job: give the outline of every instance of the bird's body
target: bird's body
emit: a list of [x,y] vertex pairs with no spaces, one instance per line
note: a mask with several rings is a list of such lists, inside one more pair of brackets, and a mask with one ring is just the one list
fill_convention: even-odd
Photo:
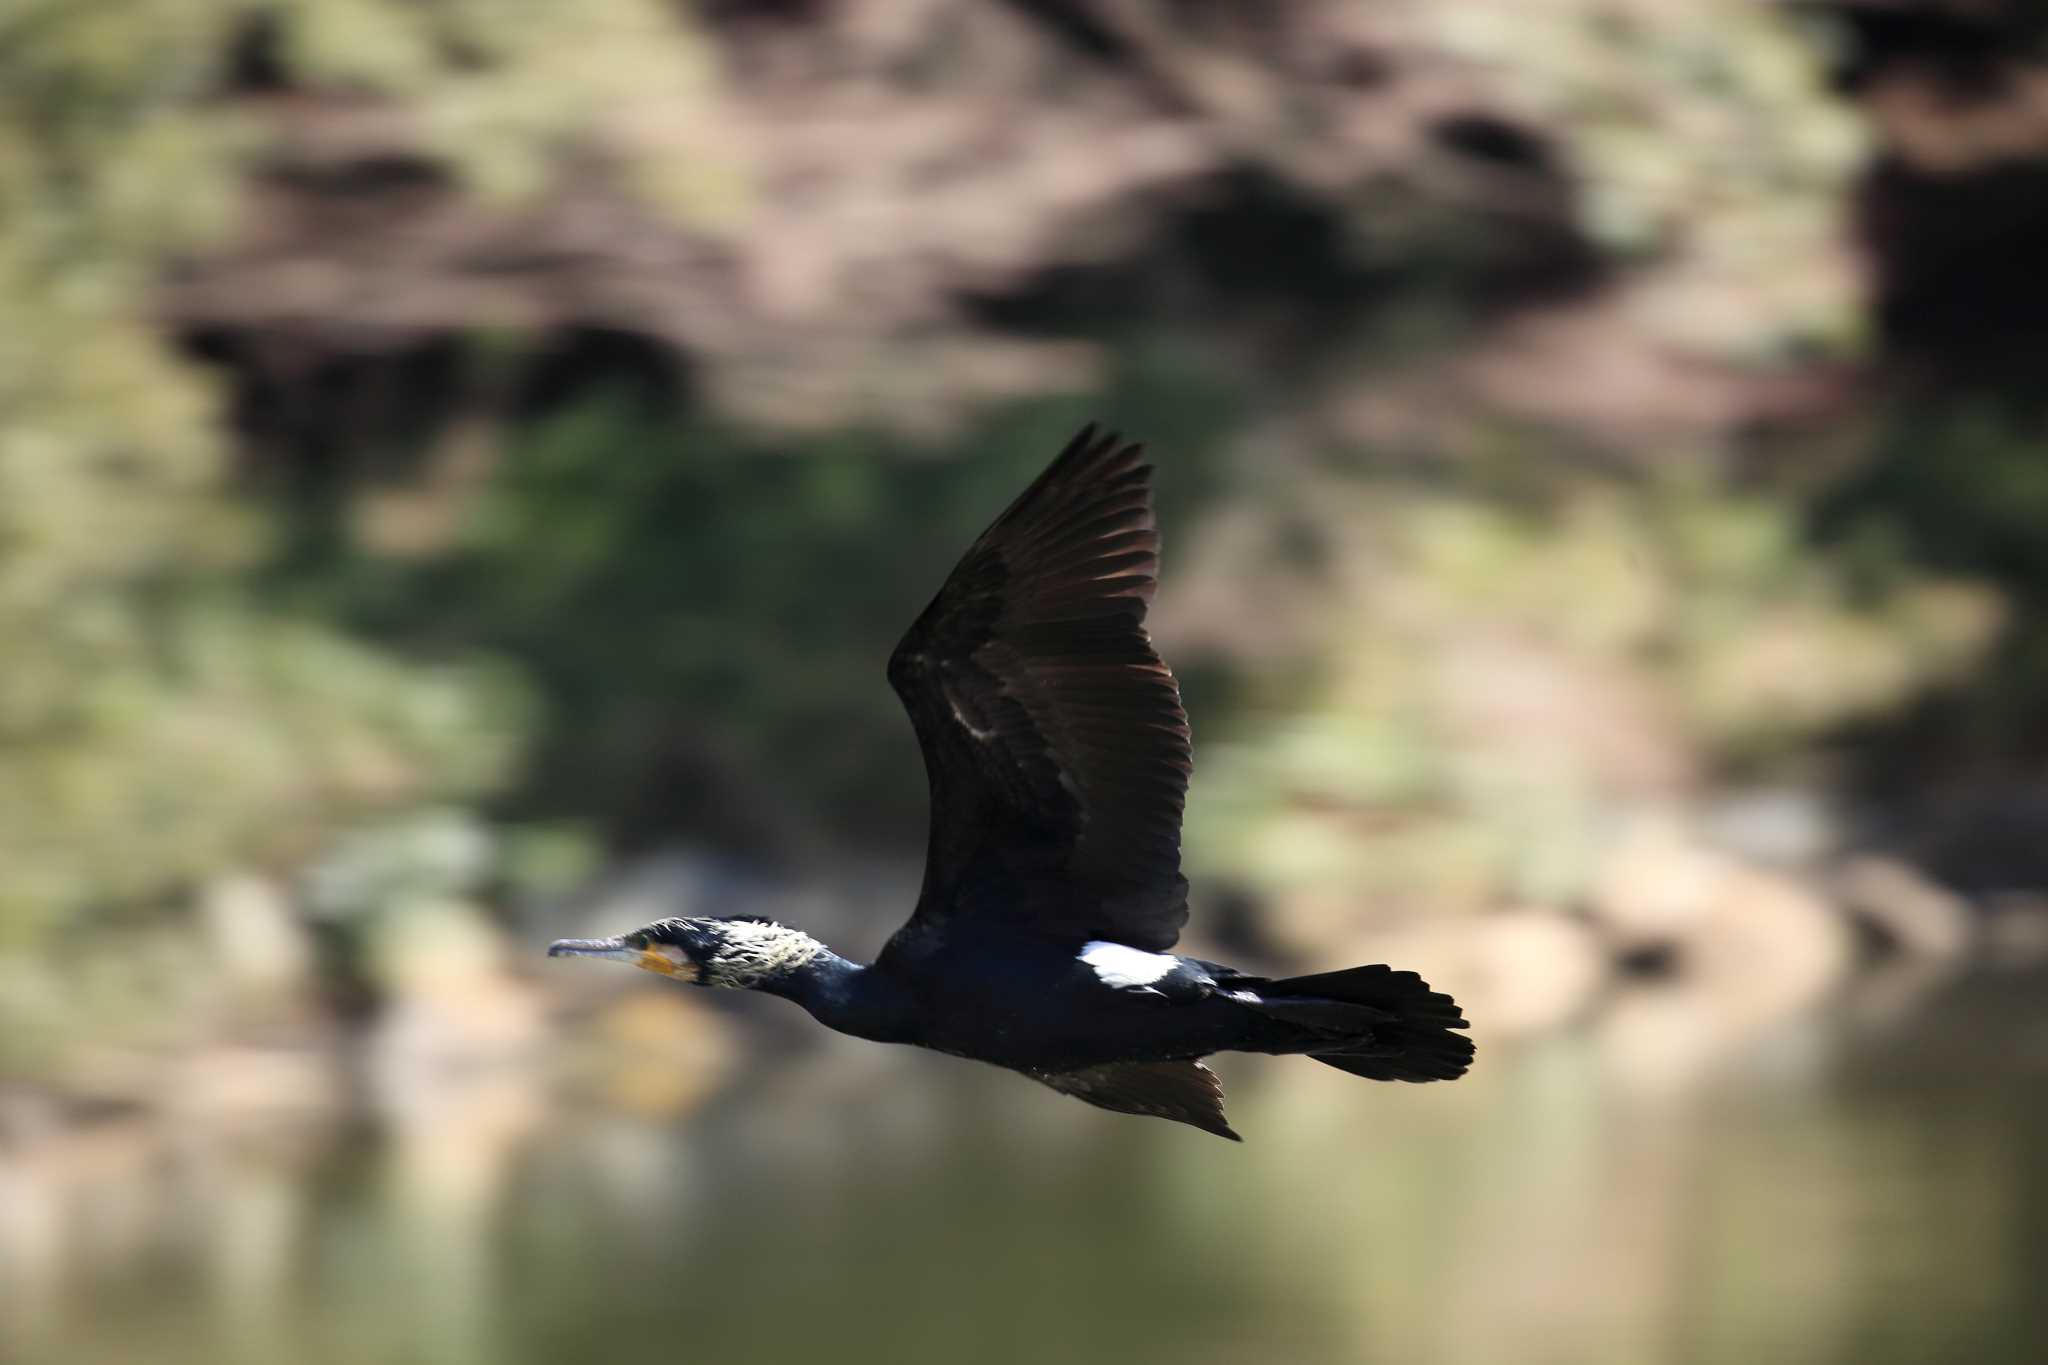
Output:
[[1156,583],[1157,539],[1140,449],[1087,429],[973,545],[890,658],[889,676],[914,724],[925,756],[933,803],[924,883],[916,909],[871,967],[846,961],[795,929],[752,919],[670,919],[615,939],[557,942],[550,954],[615,957],[669,975],[784,995],[836,1030],[879,1041],[911,1044],[1016,1070],[1101,1107],[1180,1120],[1228,1137],[1219,1083],[1198,1059],[1222,1051],[1301,1053],[1370,1079],[1455,1079],[1473,1055],[1457,1006],[1409,973],[1374,966],[1278,981],[1169,952],[1187,915],[1179,827],[1191,760],[1188,726],[1172,675],[1153,650],[1141,622]]
[[[1083,961],[1087,946],[1078,951],[1021,936],[966,940],[935,953],[908,976],[927,985],[920,993],[919,1043],[940,1051],[1028,1072],[1055,1073],[1116,1062],[1191,1059],[1236,1046],[1251,1036],[1243,1007],[1192,988],[1193,964],[1176,957],[1149,954],[1113,945],[1135,961],[1106,967]],[[1138,977],[1119,976],[1119,967],[1149,973]],[[1097,964],[1112,961],[1098,947],[1092,952]],[[1151,975],[1154,958],[1164,969]]]

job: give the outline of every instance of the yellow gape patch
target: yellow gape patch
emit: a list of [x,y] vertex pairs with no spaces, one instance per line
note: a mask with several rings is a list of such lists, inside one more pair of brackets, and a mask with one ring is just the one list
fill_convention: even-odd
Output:
[[678,977],[688,976],[692,980],[700,979],[695,965],[681,949],[669,945],[655,944],[642,949],[636,965],[642,968],[665,976]]

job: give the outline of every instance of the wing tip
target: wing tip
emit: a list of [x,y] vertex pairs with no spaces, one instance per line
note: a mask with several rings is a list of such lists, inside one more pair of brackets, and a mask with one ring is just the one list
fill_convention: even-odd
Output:
[[[1120,430],[1097,419],[1091,419],[1080,428],[1053,463],[1055,469],[1070,459],[1099,458],[1109,455],[1124,457],[1141,456],[1146,448],[1143,441],[1126,439]],[[1140,465],[1146,474],[1151,472],[1151,465]]]

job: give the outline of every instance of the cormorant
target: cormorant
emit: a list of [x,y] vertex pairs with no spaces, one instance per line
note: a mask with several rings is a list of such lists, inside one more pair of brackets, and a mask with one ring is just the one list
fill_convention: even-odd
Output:
[[921,743],[931,789],[928,852],[918,905],[871,966],[845,960],[805,933],[761,918],[668,918],[613,939],[556,941],[548,954],[611,958],[698,985],[758,990],[791,999],[828,1027],[865,1039],[910,1044],[1005,1067],[1105,1109],[1177,1120],[1230,1139],[1219,1080],[1200,1060],[1221,1050],[1304,1055],[1359,1077],[1422,1082],[1462,1076],[1475,1052],[1457,1004],[1410,973],[1380,965],[1274,980],[1170,952],[1187,915],[1179,833],[1191,762],[1190,733],[1174,677],[1152,647],[1142,619],[1155,590],[1159,545],[1142,447],[1086,427],[970,548],[893,653],[887,671]]

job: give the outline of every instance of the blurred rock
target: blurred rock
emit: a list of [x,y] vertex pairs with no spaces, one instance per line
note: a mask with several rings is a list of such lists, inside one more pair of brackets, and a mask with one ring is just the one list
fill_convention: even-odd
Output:
[[2008,894],[1994,898],[1984,929],[1985,946],[1989,957],[1998,966],[2009,968],[2029,967],[2048,960],[2048,896],[2036,894]]
[[1965,970],[1967,960],[1959,956],[1899,955],[1868,966],[1852,978],[1842,1007],[1846,1016],[1862,1025],[1907,1026],[1932,997],[1934,992],[1952,981]]
[[579,1073],[613,1106],[642,1115],[667,1116],[689,1111],[720,1086],[730,1074],[734,1060],[733,1040],[724,1018],[672,986],[656,984],[648,988],[630,987],[579,1029],[569,1057]]
[[461,1076],[535,1059],[546,1035],[540,992],[505,969],[505,950],[497,932],[474,906],[456,900],[422,900],[382,918],[372,938],[370,963],[391,996],[389,1006],[370,1031],[366,1053],[372,1085],[383,1104],[403,1108],[427,1100]]
[[1712,984],[1731,1013],[1768,1019],[1810,1006],[1845,977],[1853,961],[1853,944],[1847,921],[1819,895],[1787,876],[1739,867],[1718,881],[1693,931],[1681,946],[1684,973]]
[[47,1092],[20,1086],[0,1086],[0,1150],[23,1148],[46,1139],[59,1130],[64,1120],[57,1097]]
[[[1484,754],[1494,782],[1508,775],[1562,793],[1589,784],[1602,791],[1664,792],[1685,781],[1694,763],[1665,698],[1623,659],[1604,657],[1593,643],[1626,642],[1642,632],[1637,620],[1656,611],[1655,590],[1632,592],[1635,583],[1591,593],[1581,581],[1573,613],[1585,640],[1543,640],[1525,627],[1501,628],[1474,619],[1437,644],[1427,689],[1444,736],[1465,751]],[[1624,564],[1609,571],[1627,580],[1635,566]],[[1525,570],[1530,578],[1552,566],[1538,563]],[[1573,562],[1582,581],[1591,569]],[[1439,564],[1438,576],[1452,572]]]
[[1667,813],[1640,820],[1607,857],[1597,876],[1588,908],[1622,952],[1674,954],[1683,973],[1726,979],[1731,989],[1751,996],[1807,1000],[1841,975],[1851,963],[1850,940],[1844,920],[1831,905],[1791,876],[1754,867],[1709,847],[1675,816]]
[[162,1094],[167,1109],[183,1118],[217,1122],[254,1118],[336,1114],[346,1108],[348,1097],[346,1080],[338,1056],[330,1050],[241,1047],[218,1047],[199,1050],[175,1059],[169,1066],[174,1079]]
[[1954,958],[1969,952],[1977,933],[1976,917],[1964,898],[1938,885],[1910,865],[1892,857],[1865,855],[1849,859],[1836,877],[1836,892],[1843,905],[1876,937],[1885,950],[1912,956]]
[[1723,885],[1739,866],[1733,860],[1705,846],[1674,813],[1662,812],[1637,818],[1600,864],[1588,897],[1588,911],[1623,953],[1659,950],[1695,933]]
[[498,932],[475,905],[455,898],[423,897],[393,908],[379,919],[366,937],[366,966],[378,986],[399,999],[445,998],[459,1000],[477,992],[490,993],[504,975],[506,953]]
[[1598,1024],[1601,1052],[1611,1073],[1634,1091],[1673,1095],[1771,1040],[1805,1035],[1790,1026],[1842,984],[1854,962],[1854,944],[1847,918],[1821,896],[1790,875],[1753,867],[1707,848],[1673,819],[1645,822],[1613,852],[1597,886],[1593,908],[1603,927],[1625,951],[1667,954],[1675,970],[1665,979],[1630,983],[1614,995]]
[[200,897],[198,907],[210,961],[224,974],[233,988],[272,996],[309,991],[314,957],[310,938],[279,887],[266,878],[243,872],[230,872],[210,880]]
[[1748,861],[1778,866],[1810,864],[1829,853],[1840,837],[1837,819],[1817,792],[1792,788],[1767,788],[1733,792],[1716,799],[1703,816],[1704,832],[1716,846]]

